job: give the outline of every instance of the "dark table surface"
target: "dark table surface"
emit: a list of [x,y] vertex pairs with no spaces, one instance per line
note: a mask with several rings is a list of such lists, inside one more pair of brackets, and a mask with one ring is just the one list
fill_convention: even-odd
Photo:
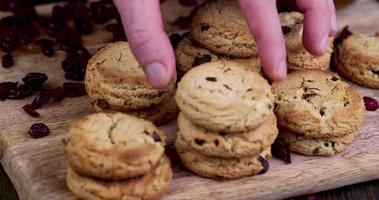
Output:
[[[294,200],[306,199],[307,200],[319,200],[317,199],[324,200],[379,200],[379,180],[368,182],[353,185],[335,189],[318,193],[313,195],[309,195],[301,197],[291,198]],[[18,200],[17,194],[12,184],[1,166],[0,171],[0,200]]]

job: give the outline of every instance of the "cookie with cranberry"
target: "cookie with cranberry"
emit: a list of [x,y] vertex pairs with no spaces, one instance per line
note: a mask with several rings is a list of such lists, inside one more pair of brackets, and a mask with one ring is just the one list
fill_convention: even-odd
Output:
[[77,122],[73,124],[64,140],[65,151],[68,162],[75,171],[81,174],[92,177],[96,177],[109,180],[118,180],[142,175],[149,172],[158,163],[164,152],[164,148],[166,136],[161,130],[154,126],[151,122],[121,113],[109,114],[99,113],[86,116]]
[[206,63],[194,68],[184,75],[179,83],[175,98],[178,105],[182,113],[188,117],[192,122],[209,130],[220,132],[239,132],[258,127],[260,125],[272,115],[274,97],[271,91],[271,87],[263,77],[257,73],[245,67],[229,61],[218,61],[216,62]]
[[345,82],[335,73],[321,70],[303,70],[290,73],[284,81],[273,83],[272,87],[275,97],[275,112],[278,120],[278,124],[292,131],[309,137],[320,138],[341,137],[357,131],[364,119],[365,108],[362,97],[356,89]]
[[337,68],[342,75],[354,82],[366,87],[375,88],[379,88],[379,33],[374,36],[366,36],[360,33],[354,33],[344,40],[338,45],[337,50],[335,56],[335,61]]

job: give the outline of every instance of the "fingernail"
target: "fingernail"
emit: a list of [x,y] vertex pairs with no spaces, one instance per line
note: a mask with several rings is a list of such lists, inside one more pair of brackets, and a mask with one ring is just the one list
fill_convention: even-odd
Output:
[[325,53],[328,47],[328,43],[329,37],[328,35],[325,35],[322,39],[319,45],[320,50],[322,54]]
[[331,17],[331,27],[334,34],[338,31],[338,27],[336,17],[335,15]]
[[153,87],[158,89],[162,89],[166,86],[168,77],[166,68],[161,63],[155,62],[154,62],[145,67],[144,70],[148,78],[149,82]]
[[287,74],[287,65],[286,56],[281,62],[278,69],[278,74],[277,76],[279,81],[284,80]]

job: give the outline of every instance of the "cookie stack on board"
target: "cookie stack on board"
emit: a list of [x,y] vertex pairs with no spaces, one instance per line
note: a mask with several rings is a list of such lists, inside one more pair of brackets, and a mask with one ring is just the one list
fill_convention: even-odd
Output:
[[118,42],[109,44],[97,52],[89,61],[87,68],[85,79],[85,84],[87,92],[96,111],[101,112],[124,112],[142,118],[149,120],[158,125],[165,123],[173,119],[177,116],[178,109],[174,99],[175,91],[175,80],[173,80],[166,90],[162,91],[153,88],[149,83],[146,76],[130,50],[127,42]]
[[189,71],[179,82],[176,96],[176,100],[181,112],[178,118],[179,130],[175,144],[178,154],[187,168],[200,175],[208,177],[230,179],[253,175],[267,171],[269,164],[267,160],[271,157],[271,146],[277,136],[278,132],[276,125],[276,119],[273,112],[273,104],[274,98],[270,86],[267,81],[249,67],[239,65],[234,62],[226,61],[218,61],[203,64]]
[[356,89],[341,80],[338,74],[332,72],[317,70],[305,70],[290,73],[285,81],[273,83],[272,87],[275,97],[275,111],[280,129],[278,141],[288,146],[290,150],[307,155],[326,155],[331,156],[344,150],[351,144],[356,134],[364,119],[365,109],[363,99]]
[[128,115],[119,113],[111,114],[98,113],[87,116],[72,125],[71,129],[64,139],[65,151],[69,165],[67,175],[67,184],[69,188],[78,198],[86,200],[125,199],[157,199],[163,196],[171,181],[172,177],[172,171],[169,160],[164,154],[165,134],[150,122]]
[[[179,73],[184,74],[193,67],[203,63],[219,60],[232,60],[240,64],[246,65],[259,72],[261,68],[258,56],[258,51],[257,44],[254,38],[251,34],[245,19],[237,2],[229,0],[216,0],[214,1],[209,1],[197,8],[192,20],[192,28],[189,34],[185,35],[183,40],[179,44],[176,50],[177,66]],[[279,14],[288,54],[287,59],[288,67],[290,71],[307,69],[320,69],[325,70],[329,68],[329,64],[333,47],[333,38],[329,38],[327,52],[322,56],[318,57],[312,55],[306,51],[302,43],[304,19],[303,14],[296,12],[285,12]]]

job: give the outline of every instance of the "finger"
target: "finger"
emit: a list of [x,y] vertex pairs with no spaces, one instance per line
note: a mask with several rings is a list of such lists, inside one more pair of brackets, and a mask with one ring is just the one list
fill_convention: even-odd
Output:
[[119,11],[121,17],[131,50],[147,76],[151,85],[158,89],[162,89],[169,85],[175,73],[175,59],[173,51],[167,36],[163,29],[162,21],[159,4],[159,0],[135,0],[131,1],[119,0],[114,0],[114,2]]
[[335,36],[338,30],[338,27],[336,15],[336,9],[334,3],[334,1],[332,0],[328,0],[329,5],[330,17],[330,34],[331,36]]
[[282,32],[279,18],[276,7],[276,0],[239,0],[241,8],[245,15],[247,22],[252,33],[258,45],[258,49],[264,72],[268,77],[274,81],[278,81],[284,79],[286,76],[287,71],[286,60],[286,52],[284,40]]
[[304,26],[303,43],[305,48],[311,53],[315,55],[320,56],[325,53],[328,47],[328,42],[330,30],[330,16],[329,5],[328,0],[297,0],[297,4],[300,10],[304,12]]

